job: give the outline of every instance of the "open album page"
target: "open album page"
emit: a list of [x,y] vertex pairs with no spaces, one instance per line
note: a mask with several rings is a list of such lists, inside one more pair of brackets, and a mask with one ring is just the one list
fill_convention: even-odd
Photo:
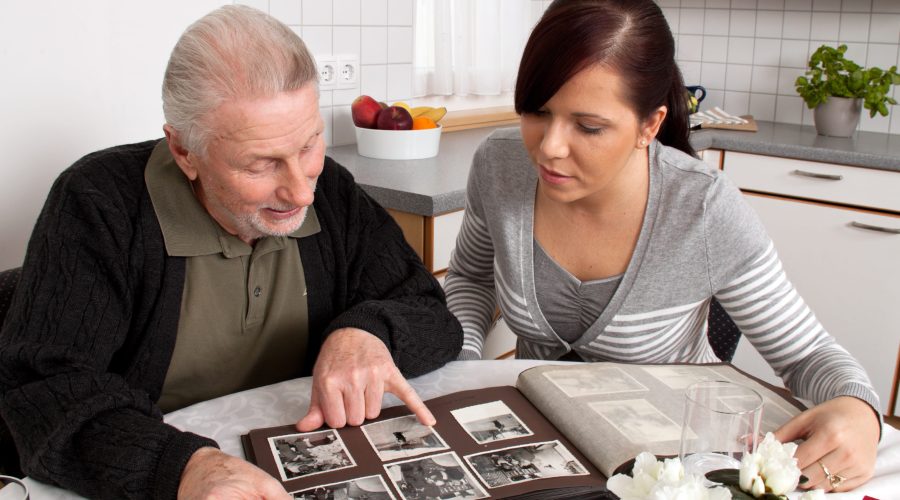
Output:
[[[244,440],[247,457],[280,481],[295,499],[339,498],[417,500],[503,498],[562,488],[568,489],[559,498],[574,498],[576,493],[593,492],[592,498],[601,498],[605,492],[605,479],[589,461],[512,386],[504,386],[455,393],[425,402],[438,421],[434,427],[422,426],[405,406],[386,409],[379,418],[359,426],[300,433],[290,426],[252,430]],[[550,498],[554,496],[541,493],[537,498]]]
[[795,401],[791,401],[727,364],[703,365],[649,365],[602,362],[573,365],[546,365],[525,370],[518,378],[517,387],[604,475],[611,476],[621,466],[644,450],[659,456],[675,456],[679,453],[684,406],[684,390],[692,383],[705,380],[728,380],[748,386],[756,390],[764,398],[762,433],[774,430],[799,412],[802,405]]

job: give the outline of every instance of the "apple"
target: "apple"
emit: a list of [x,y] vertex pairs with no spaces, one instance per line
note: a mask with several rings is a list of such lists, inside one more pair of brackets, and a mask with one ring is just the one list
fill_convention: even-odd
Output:
[[376,128],[377,118],[382,108],[372,97],[365,95],[360,95],[351,103],[351,113],[353,122],[357,127],[366,128]]
[[379,113],[377,119],[377,128],[384,130],[410,130],[412,127],[412,118],[409,112],[404,108],[396,106],[390,106]]

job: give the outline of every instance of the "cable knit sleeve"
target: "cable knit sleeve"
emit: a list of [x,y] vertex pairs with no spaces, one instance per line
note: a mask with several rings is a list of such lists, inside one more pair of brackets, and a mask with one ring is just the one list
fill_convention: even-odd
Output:
[[175,498],[182,469],[193,451],[203,446],[215,446],[211,440],[180,431],[162,422],[162,416],[148,392],[125,378],[126,373],[141,375],[147,365],[124,366],[118,354],[133,347],[138,314],[135,301],[148,299],[134,283],[142,271],[140,262],[134,262],[136,239],[143,227],[133,219],[136,195],[121,186],[141,181],[112,156],[90,160],[109,162],[93,180],[74,167],[61,175],[52,189],[32,235],[18,286],[0,338],[0,414],[9,426],[19,452],[24,472],[33,478],[65,488],[91,498]]
[[[406,241],[399,227],[391,216],[355,183],[350,173],[328,157],[316,194],[316,212],[327,238],[320,239],[321,253],[326,255],[327,278],[335,288],[333,295],[335,316],[324,330],[324,335],[343,327],[359,328],[379,337],[387,345],[397,366],[406,377],[414,377],[436,369],[457,357],[462,341],[462,332],[458,320],[448,311],[442,288]],[[308,261],[304,254],[304,268]]]

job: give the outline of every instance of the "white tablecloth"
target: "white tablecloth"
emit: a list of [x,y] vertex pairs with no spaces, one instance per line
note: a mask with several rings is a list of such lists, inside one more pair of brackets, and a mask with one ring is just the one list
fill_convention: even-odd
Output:
[[[224,452],[243,457],[240,436],[252,429],[293,423],[300,419],[308,409],[311,379],[305,378],[288,381],[203,402],[168,414],[164,420],[176,427],[209,437],[217,441]],[[525,360],[505,360],[501,361],[459,361],[450,363],[441,369],[410,381],[423,400],[458,391],[498,385],[514,385],[517,376],[524,369],[548,362]],[[865,485],[849,493],[827,495],[829,499],[861,499],[865,494],[881,500],[900,500],[900,431],[885,425],[882,441],[879,447],[875,476]],[[26,478],[31,492],[31,500],[77,499],[82,498],[70,492]],[[400,401],[389,394],[384,403],[385,407],[399,405]]]

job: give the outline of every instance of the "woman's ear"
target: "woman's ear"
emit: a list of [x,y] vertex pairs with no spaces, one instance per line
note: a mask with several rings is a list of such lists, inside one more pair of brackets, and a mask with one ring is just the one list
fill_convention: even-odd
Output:
[[195,181],[198,175],[196,162],[197,157],[184,147],[177,131],[170,124],[165,124],[163,127],[169,150],[175,161],[186,177],[191,181]]
[[639,135],[639,146],[644,147],[650,143],[656,136],[667,115],[667,106],[661,106],[653,111],[642,124]]

